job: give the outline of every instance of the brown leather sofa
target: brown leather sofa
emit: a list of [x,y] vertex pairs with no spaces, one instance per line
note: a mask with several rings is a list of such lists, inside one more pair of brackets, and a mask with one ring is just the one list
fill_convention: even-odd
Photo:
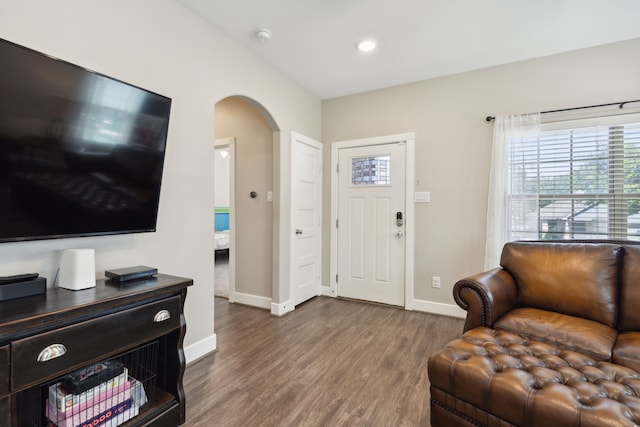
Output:
[[431,385],[431,423],[433,427],[444,426],[640,426],[640,262],[640,247],[628,242],[569,243],[563,242],[513,242],[505,245],[501,257],[501,267],[463,279],[454,286],[454,299],[467,313],[464,334],[431,357],[428,366]]

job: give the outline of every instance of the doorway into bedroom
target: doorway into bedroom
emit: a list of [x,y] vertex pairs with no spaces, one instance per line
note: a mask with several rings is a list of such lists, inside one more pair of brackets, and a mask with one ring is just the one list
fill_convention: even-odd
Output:
[[[214,284],[214,295],[226,296],[222,284],[229,279],[228,297],[229,301],[270,309],[273,295],[274,279],[274,250],[275,246],[274,233],[275,222],[274,203],[279,198],[274,190],[274,140],[279,138],[279,132],[269,113],[258,102],[243,96],[232,96],[215,103],[215,138],[217,142],[216,162],[222,163],[225,155],[229,161],[229,173],[225,172],[226,165],[215,164],[215,213],[218,238],[214,270],[217,280]],[[224,230],[228,227],[229,249],[224,248]],[[223,149],[228,146],[233,149],[227,155]],[[228,188],[228,199],[224,196]]]
[[235,218],[233,214],[235,187],[235,138],[215,139],[215,179],[214,238],[215,264],[214,295],[229,299],[230,290],[234,288],[235,253],[231,257],[231,253],[234,248],[230,243],[234,241],[232,234]]

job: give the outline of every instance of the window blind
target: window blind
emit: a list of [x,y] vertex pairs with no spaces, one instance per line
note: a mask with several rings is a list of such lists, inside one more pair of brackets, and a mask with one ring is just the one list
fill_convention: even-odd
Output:
[[510,240],[605,239],[617,239],[640,240],[640,114],[626,114],[567,120],[553,120],[542,124],[538,135],[511,141],[508,147],[509,203]]

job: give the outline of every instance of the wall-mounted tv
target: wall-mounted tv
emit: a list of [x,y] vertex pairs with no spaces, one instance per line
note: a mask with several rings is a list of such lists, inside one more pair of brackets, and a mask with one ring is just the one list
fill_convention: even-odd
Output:
[[0,242],[17,241],[155,231],[171,103],[171,99],[124,82],[0,39]]

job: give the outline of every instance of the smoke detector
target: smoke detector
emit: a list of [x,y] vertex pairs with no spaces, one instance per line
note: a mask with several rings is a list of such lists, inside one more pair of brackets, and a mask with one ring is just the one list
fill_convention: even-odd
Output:
[[267,29],[260,29],[255,32],[255,34],[256,38],[261,41],[265,42],[269,41],[272,35],[271,31]]

